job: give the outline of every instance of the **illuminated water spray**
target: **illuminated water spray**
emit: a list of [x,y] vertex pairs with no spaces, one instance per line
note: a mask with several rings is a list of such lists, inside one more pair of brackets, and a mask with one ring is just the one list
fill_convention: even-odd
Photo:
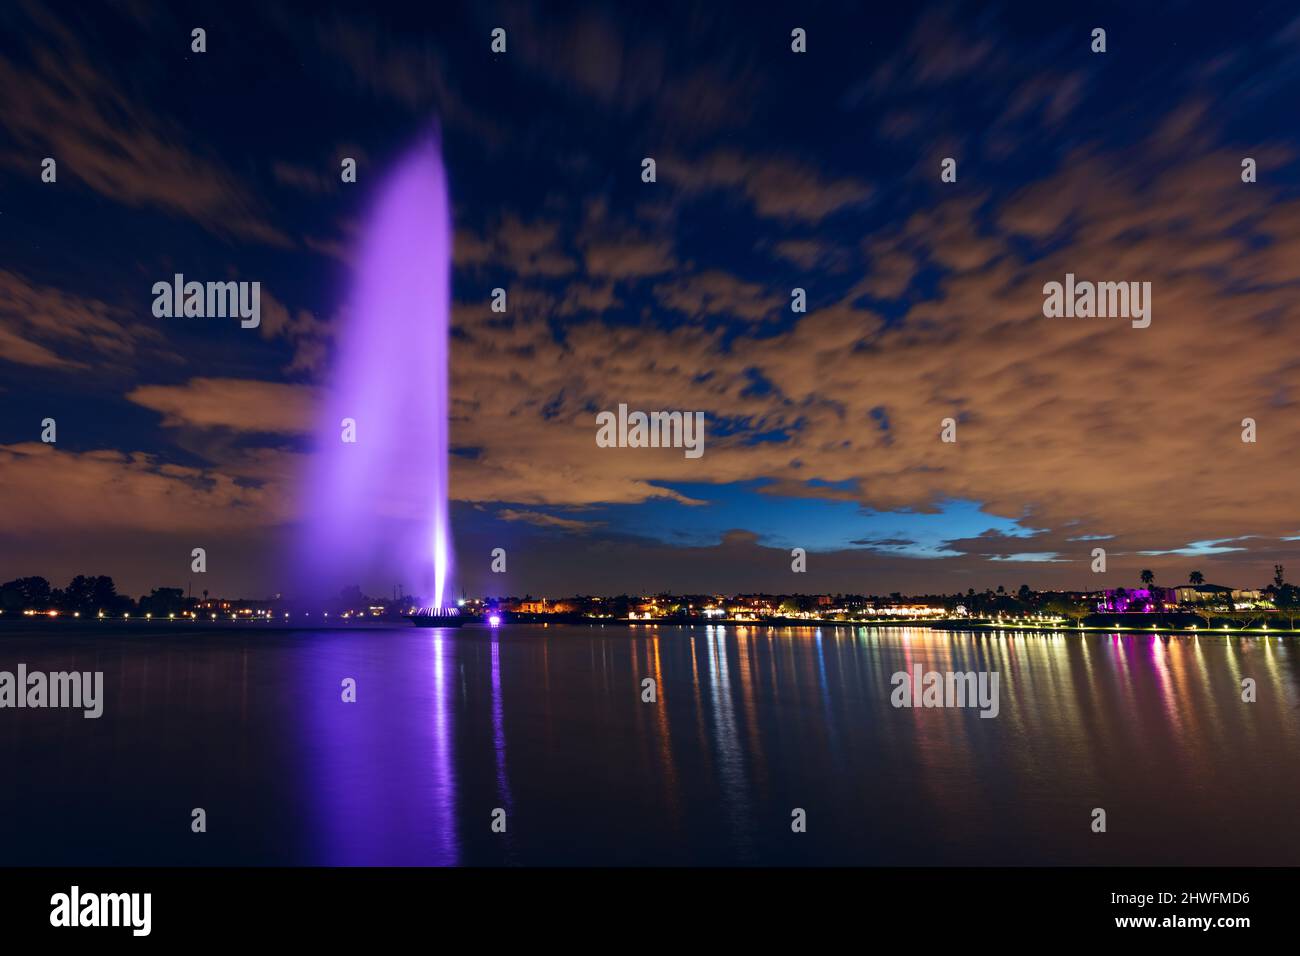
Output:
[[385,589],[395,584],[442,607],[451,571],[451,537],[448,506],[448,385],[451,224],[446,178],[438,142],[432,138],[413,149],[391,173],[363,225],[353,286],[336,344],[336,362],[327,389],[310,491],[304,561],[313,588],[333,590],[351,584]]

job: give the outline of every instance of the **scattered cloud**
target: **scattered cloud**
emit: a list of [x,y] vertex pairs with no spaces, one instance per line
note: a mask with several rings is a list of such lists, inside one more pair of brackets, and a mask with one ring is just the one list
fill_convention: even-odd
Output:
[[13,146],[0,150],[0,164],[36,178],[41,156],[56,158],[60,184],[80,183],[112,201],[129,206],[157,208],[192,220],[221,237],[287,247],[294,244],[283,231],[271,224],[255,195],[219,160],[192,150],[193,137],[178,123],[158,115],[127,92],[128,88],[97,66],[73,32],[51,14],[29,4],[26,36],[31,45],[28,62],[0,54],[0,125],[9,133]]
[[320,397],[317,390],[309,386],[262,381],[216,378],[194,378],[182,385],[145,385],[134,388],[125,396],[129,401],[163,414],[163,426],[226,429],[241,432],[293,435],[309,433],[313,425],[312,413]]
[[604,523],[567,518],[540,512],[506,508],[497,513],[498,517],[506,521],[521,522],[544,528],[553,528],[582,534],[599,527]]

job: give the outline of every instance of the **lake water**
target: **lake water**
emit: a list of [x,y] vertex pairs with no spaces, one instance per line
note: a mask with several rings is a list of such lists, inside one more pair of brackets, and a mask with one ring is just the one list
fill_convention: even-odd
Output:
[[[0,865],[172,864],[479,865],[522,864],[957,864],[1300,864],[1300,659],[1295,638],[941,633],[922,629],[507,625],[501,628],[290,631],[187,628],[0,629],[0,670],[103,670],[105,714],[96,721],[69,710],[0,709]],[[891,675],[917,666],[936,671],[997,671],[999,716],[983,719],[974,708],[903,709],[891,706]],[[206,810],[207,833],[191,833],[191,809]],[[1242,702],[1242,678],[1256,681],[1257,702]],[[1093,808],[1106,810],[1106,833],[1092,833]],[[658,702],[641,701],[646,676],[657,682]],[[357,681],[356,703],[341,701],[343,679]],[[791,832],[794,809],[806,811],[806,833]],[[496,810],[504,811],[505,833],[491,830]]]

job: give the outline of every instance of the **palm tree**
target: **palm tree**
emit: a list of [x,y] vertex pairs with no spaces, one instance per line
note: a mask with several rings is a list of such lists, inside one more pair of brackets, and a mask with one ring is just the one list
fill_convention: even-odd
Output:
[[1198,570],[1190,573],[1189,578],[1189,583],[1195,586],[1203,585],[1204,581],[1204,575]]
[[1149,569],[1143,569],[1140,574],[1141,582],[1149,591],[1151,603],[1147,606],[1153,606],[1158,610],[1163,609],[1156,602],[1153,584],[1155,577],[1154,572]]

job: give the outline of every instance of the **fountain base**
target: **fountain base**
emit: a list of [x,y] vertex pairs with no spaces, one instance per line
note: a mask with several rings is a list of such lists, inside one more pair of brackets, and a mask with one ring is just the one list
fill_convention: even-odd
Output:
[[416,608],[410,617],[413,625],[419,627],[445,627],[450,628],[461,627],[464,622],[464,618],[458,607],[430,607]]

